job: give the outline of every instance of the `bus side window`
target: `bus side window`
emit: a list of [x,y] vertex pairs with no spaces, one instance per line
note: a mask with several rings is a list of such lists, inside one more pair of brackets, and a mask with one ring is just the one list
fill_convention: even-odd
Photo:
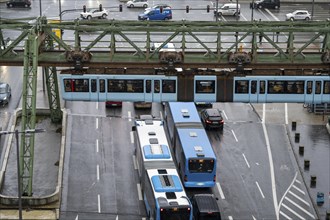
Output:
[[316,81],[315,92],[315,94],[320,94],[321,92],[321,81]]
[[312,92],[312,81],[308,81],[307,84],[307,94],[311,94]]
[[260,88],[259,92],[260,94],[264,94],[265,92],[265,81],[260,81]]
[[257,81],[253,80],[252,82],[251,80],[251,94],[255,94],[257,90]]
[[324,89],[323,94],[330,94],[330,81],[324,81]]

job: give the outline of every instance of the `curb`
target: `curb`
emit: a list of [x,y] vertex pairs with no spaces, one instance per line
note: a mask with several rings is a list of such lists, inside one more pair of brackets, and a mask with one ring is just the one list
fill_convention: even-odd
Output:
[[[22,196],[22,205],[37,206],[41,206],[53,203],[60,201],[61,195],[62,179],[63,171],[64,153],[66,126],[67,113],[65,109],[62,109],[63,114],[62,125],[62,130],[61,143],[59,159],[59,165],[57,185],[54,192],[52,194],[40,197],[28,197]],[[8,140],[5,145],[6,146],[6,150],[2,166],[0,172],[0,190],[2,187],[5,175],[9,154],[12,144],[13,134],[10,134]],[[18,205],[18,197],[8,196],[0,194],[0,204],[4,205],[13,206]],[[14,131],[15,129],[17,117],[21,116],[22,109],[16,109],[14,114],[14,118],[10,131]],[[36,115],[50,116],[50,109],[36,109]]]

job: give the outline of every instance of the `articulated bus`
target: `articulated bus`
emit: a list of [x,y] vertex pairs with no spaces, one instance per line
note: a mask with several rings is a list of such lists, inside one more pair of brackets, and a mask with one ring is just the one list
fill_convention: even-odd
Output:
[[194,103],[190,102],[170,102],[165,104],[165,120],[167,124],[168,132],[175,157],[179,173],[185,187],[212,187],[215,185],[216,177],[216,157],[209,139],[200,119],[199,115]]
[[132,128],[134,133],[135,153],[143,197],[145,203],[148,219],[170,220],[183,219],[192,220],[192,205],[187,197],[179,177],[177,173],[171,150],[168,143],[166,133],[165,133],[163,120],[154,118],[150,119],[146,118],[147,119],[139,119],[135,120],[135,124]]
[[187,197],[179,176],[176,169],[150,169],[145,171],[146,173],[143,178],[141,183],[141,187],[143,190],[143,195],[147,212],[148,219],[159,220],[193,220],[192,207],[189,198]]
[[180,101],[204,102],[208,103],[219,102],[247,102],[256,103],[279,102],[296,102],[313,104],[330,103],[330,77],[326,75],[300,76],[244,76],[188,75],[173,76],[161,75],[128,75],[124,74],[120,75],[92,74],[79,75],[69,74],[67,70],[66,72],[60,74],[61,90],[62,96],[64,100],[80,101],[108,101],[157,102]]

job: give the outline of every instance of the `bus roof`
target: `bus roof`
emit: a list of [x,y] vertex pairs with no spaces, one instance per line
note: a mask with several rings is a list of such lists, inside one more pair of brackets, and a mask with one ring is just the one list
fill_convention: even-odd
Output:
[[181,124],[185,124],[189,123],[190,125],[193,124],[199,125],[202,126],[201,120],[199,114],[197,110],[194,102],[169,102],[170,111],[171,111],[174,123],[177,125]]
[[177,129],[178,133],[178,137],[179,136],[186,159],[193,158],[216,158],[213,149],[206,132],[204,128],[179,128]]

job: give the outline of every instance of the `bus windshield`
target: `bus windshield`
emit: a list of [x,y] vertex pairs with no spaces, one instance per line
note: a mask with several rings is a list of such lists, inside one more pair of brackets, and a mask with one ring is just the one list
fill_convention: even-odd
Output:
[[189,171],[192,173],[212,173],[214,168],[214,160],[212,159],[189,159]]
[[189,207],[179,208],[175,207],[177,208],[161,208],[160,217],[161,220],[189,220],[191,211]]

